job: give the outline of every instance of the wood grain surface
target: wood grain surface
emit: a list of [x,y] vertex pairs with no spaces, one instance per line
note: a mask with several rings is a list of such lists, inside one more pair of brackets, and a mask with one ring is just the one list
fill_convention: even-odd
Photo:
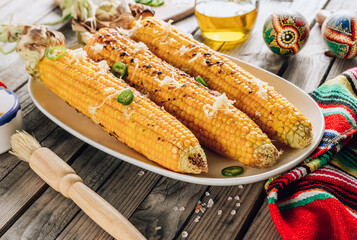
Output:
[[[117,209],[149,239],[281,239],[271,219],[263,186],[265,181],[243,186],[221,187],[208,186],[185,183],[161,176],[132,165],[108,155],[84,143],[61,129],[39,111],[32,102],[27,91],[28,76],[24,68],[24,64],[16,52],[5,56],[0,55],[0,78],[19,96],[27,131],[33,134],[45,146],[49,148],[70,164],[87,185],[99,194]],[[320,27],[314,20],[315,13],[321,9],[336,10],[346,8],[357,10],[356,0],[290,0],[286,1],[268,0],[261,0],[257,21],[249,39],[236,47],[224,42],[214,43],[203,40],[196,20],[193,15],[176,22],[175,26],[194,35],[195,38],[208,44],[214,49],[256,65],[281,76],[297,85],[308,93],[328,79],[357,64],[357,59],[343,60],[328,57],[323,53],[327,50],[320,34]],[[23,162],[9,154],[0,154],[0,239],[113,239],[83,213],[75,204],[50,188]],[[311,28],[310,37],[304,48],[296,55],[288,58],[275,55],[264,44],[262,34],[263,23],[271,12],[288,8],[300,11],[308,20]],[[45,23],[54,21],[60,18],[61,12],[50,0],[2,0],[0,4],[0,24],[7,24],[14,13],[13,23],[20,24]],[[76,40],[68,22],[50,28],[63,32],[67,39],[67,46],[73,45]],[[195,210],[199,204],[205,204],[205,212]],[[207,207],[208,202],[213,203],[212,207]],[[6,45],[7,50],[12,46]]]

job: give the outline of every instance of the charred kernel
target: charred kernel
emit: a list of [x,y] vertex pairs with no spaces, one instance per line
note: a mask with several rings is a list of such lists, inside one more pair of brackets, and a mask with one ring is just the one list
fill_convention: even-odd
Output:
[[120,54],[120,57],[123,57],[127,55],[127,54],[128,53],[124,52]]
[[207,56],[211,56],[213,54],[209,53],[205,53],[202,55]]
[[156,75],[160,75],[164,73],[160,71],[156,73],[158,74]]
[[153,66],[151,65],[143,65],[143,67],[147,68],[151,68]]
[[251,92],[253,91],[249,91],[249,94],[253,93]]
[[129,61],[132,63],[136,60],[133,58]]

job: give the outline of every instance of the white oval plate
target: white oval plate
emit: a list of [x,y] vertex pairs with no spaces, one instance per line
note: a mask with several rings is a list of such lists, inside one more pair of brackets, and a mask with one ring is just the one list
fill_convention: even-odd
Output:
[[32,99],[35,104],[44,114],[61,127],[73,135],[87,143],[113,156],[148,170],[164,176],[187,182],[206,185],[214,185],[219,186],[245,184],[257,182],[279,174],[295,166],[304,160],[318,145],[322,137],[324,128],[324,119],[321,111],[313,99],[302,90],[291,83],[269,72],[234,58],[228,57],[236,63],[257,77],[267,82],[283,95],[291,102],[311,121],[313,128],[313,139],[312,144],[305,148],[301,149],[293,149],[279,145],[278,148],[283,150],[283,154],[280,157],[277,164],[271,167],[263,169],[257,169],[244,166],[244,174],[233,178],[228,178],[221,175],[221,170],[226,167],[234,165],[243,165],[236,161],[219,155],[204,147],[207,156],[209,169],[208,173],[197,175],[175,173],[160,166],[135,151],[108,134],[98,126],[83,115],[77,112],[49,90],[42,82],[30,79],[29,84],[29,92]]

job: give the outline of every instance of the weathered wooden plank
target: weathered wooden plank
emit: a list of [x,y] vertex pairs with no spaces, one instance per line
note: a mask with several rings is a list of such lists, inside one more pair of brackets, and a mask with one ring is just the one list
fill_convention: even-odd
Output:
[[[0,185],[0,234],[2,234],[13,222],[43,191],[46,187],[44,182],[30,169],[27,163],[21,162],[1,180]],[[43,146],[47,146],[49,147],[62,158],[66,161],[72,158],[74,154],[84,146],[83,142],[72,136],[58,127],[55,131],[44,131],[48,134],[52,132],[50,136],[43,141]]]
[[[71,220],[80,210],[71,200],[67,199],[52,189],[50,187],[32,205],[11,227],[2,237],[2,239],[24,238],[29,239],[55,239]],[[89,147],[72,165],[72,166],[80,177],[81,176],[85,184],[95,191],[99,188],[120,164],[123,162],[92,147]]]
[[140,205],[129,220],[149,239],[173,239],[185,222],[185,221],[194,210],[198,199],[205,193],[207,186],[186,183],[167,178],[162,178],[160,181]]
[[274,224],[274,222],[272,221],[267,202],[267,200],[265,200],[257,215],[254,219],[251,225],[246,234],[245,234],[243,239],[246,240],[256,239],[275,240],[282,239]]
[[351,68],[357,67],[357,59],[356,57],[348,60],[336,58],[326,78],[326,80],[332,79],[333,78],[347,70]]
[[174,26],[180,29],[185,32],[190,33],[192,33],[191,34],[197,30],[198,26],[198,24],[195,16],[193,15],[191,15],[179,21],[173,23]]
[[[204,195],[200,202],[208,204],[211,198],[214,203],[212,207],[208,208],[206,204],[206,210],[204,213],[200,212],[198,213],[192,212],[192,214],[185,225],[177,235],[177,239],[231,239],[236,237],[234,236],[239,236],[245,221],[248,219],[256,201],[258,200],[264,183],[259,181],[258,183],[245,185],[243,188],[239,186],[223,187],[210,187],[208,191],[209,195],[208,196]],[[185,233],[188,234],[187,238],[183,238]]]
[[282,76],[284,78],[288,80],[301,88],[307,92],[309,92],[317,88],[330,63],[331,58],[327,57],[324,53],[327,49],[320,35],[320,31],[319,27],[315,25],[311,30],[309,39],[305,46],[298,54],[294,56],[289,58],[287,62],[288,67]]
[[[142,171],[139,167],[126,163],[120,166],[108,179],[97,192],[127,218],[131,215],[159,180],[161,176],[148,171],[143,175],[137,174]],[[57,239],[111,239],[113,238],[109,235],[97,225],[82,212],[81,212],[73,218],[73,219],[58,237]]]

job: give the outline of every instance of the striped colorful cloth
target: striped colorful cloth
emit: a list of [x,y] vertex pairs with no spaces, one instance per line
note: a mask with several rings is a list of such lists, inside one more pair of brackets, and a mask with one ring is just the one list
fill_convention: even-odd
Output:
[[321,143],[311,156],[298,166],[280,175],[269,180],[266,185],[269,207],[272,218],[283,239],[357,239],[357,138],[352,139],[357,130],[357,67],[347,71],[333,79],[328,81],[310,94],[322,110],[325,120],[325,131]]

